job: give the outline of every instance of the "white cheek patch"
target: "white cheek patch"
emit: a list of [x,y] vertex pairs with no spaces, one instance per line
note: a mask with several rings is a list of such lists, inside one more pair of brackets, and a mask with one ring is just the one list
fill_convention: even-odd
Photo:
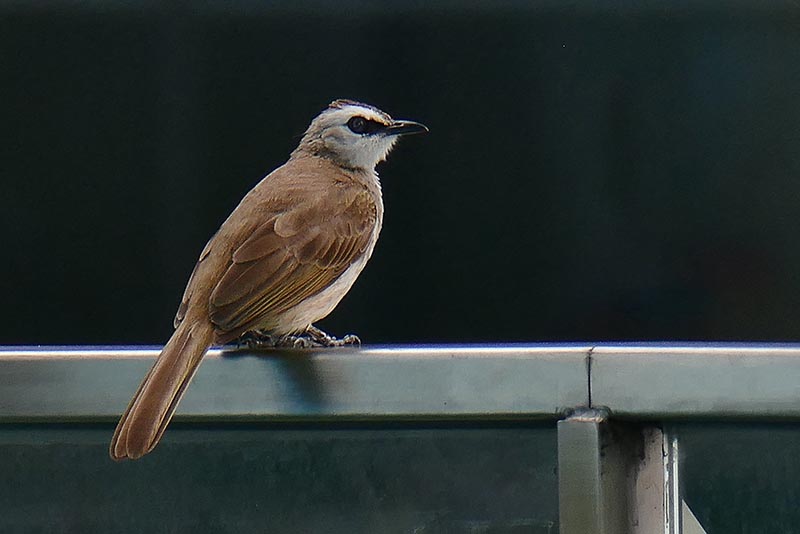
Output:
[[396,137],[392,136],[388,137],[379,134],[375,135],[361,135],[352,133],[345,127],[332,129],[325,137],[325,143],[329,149],[339,155],[344,162],[352,167],[372,170],[377,164],[385,159],[396,141]]

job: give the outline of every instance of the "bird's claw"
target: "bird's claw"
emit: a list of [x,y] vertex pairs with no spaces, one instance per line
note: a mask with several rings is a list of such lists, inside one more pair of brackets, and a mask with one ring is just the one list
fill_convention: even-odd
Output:
[[342,339],[339,339],[329,335],[320,329],[311,325],[304,334],[308,336],[320,347],[361,346],[361,341],[359,337],[352,334],[345,335]]
[[356,335],[352,334],[348,334],[343,337],[341,341],[343,346],[354,346],[359,347],[361,346],[361,342],[360,338]]

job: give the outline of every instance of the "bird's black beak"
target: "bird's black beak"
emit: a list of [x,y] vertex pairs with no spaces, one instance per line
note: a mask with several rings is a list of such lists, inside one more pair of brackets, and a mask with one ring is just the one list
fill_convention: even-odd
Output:
[[384,131],[384,135],[390,136],[393,135],[408,135],[428,132],[430,130],[424,125],[418,122],[403,120],[394,120]]

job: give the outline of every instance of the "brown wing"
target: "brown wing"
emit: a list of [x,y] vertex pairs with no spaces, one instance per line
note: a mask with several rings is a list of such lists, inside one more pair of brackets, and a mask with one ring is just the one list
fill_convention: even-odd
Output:
[[333,282],[358,258],[367,250],[376,221],[376,207],[369,193],[360,187],[338,187],[326,197],[298,204],[278,213],[262,212],[263,220],[232,254],[231,263],[211,292],[209,303],[210,318],[220,332],[238,334],[255,327],[269,328],[277,326],[279,316],[307,298],[321,291]]

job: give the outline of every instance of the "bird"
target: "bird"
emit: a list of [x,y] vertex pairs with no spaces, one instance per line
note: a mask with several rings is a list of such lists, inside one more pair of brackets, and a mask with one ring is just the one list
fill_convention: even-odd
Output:
[[374,106],[347,99],[337,99],[313,119],[289,159],[250,190],[204,247],[189,279],[174,321],[175,329],[120,418],[109,447],[112,460],[137,459],[152,451],[161,439],[179,403],[209,347],[243,341],[246,347],[327,347],[360,342],[356,336],[335,339],[313,325],[331,313],[352,286],[372,254],[382,226],[384,210],[380,182],[375,166],[386,158],[400,136],[427,132],[429,128],[415,121],[397,120]]

